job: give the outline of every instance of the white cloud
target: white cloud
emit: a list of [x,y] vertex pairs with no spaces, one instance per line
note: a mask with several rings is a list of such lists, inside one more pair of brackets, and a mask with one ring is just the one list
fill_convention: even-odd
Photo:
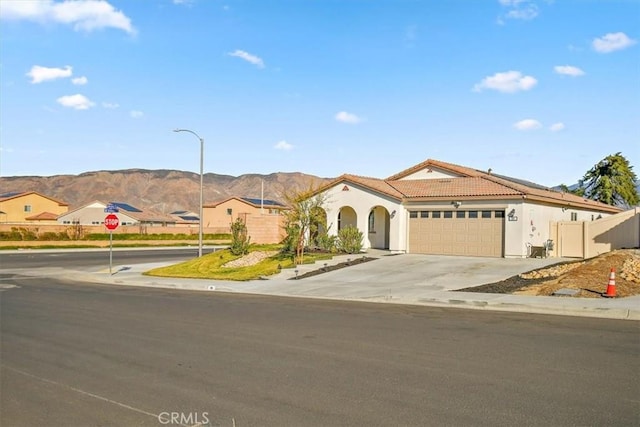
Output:
[[67,66],[64,68],[52,68],[35,65],[31,69],[26,75],[31,78],[31,83],[36,84],[44,82],[61,78],[69,78],[72,74],[72,66]]
[[523,76],[521,72],[517,71],[506,71],[508,72],[497,73],[492,76],[486,77],[479,83],[474,86],[473,91],[480,92],[484,89],[491,89],[506,93],[514,93],[520,91],[524,91],[532,89],[537,83],[537,80],[531,76]]
[[556,66],[554,67],[554,71],[558,74],[566,75],[574,77],[581,76],[585,74],[585,72],[579,68],[572,66],[567,65],[563,66]]
[[245,51],[241,50],[237,50],[228,54],[229,56],[238,57],[260,68],[264,68],[264,63],[262,59]]
[[558,123],[552,124],[549,128],[549,130],[553,132],[557,132],[561,131],[565,129],[565,127],[564,123],[560,122]]
[[115,109],[119,108],[119,104],[115,103],[103,102],[102,105],[104,108],[111,109]]
[[538,121],[534,119],[525,119],[515,123],[515,124],[512,126],[518,130],[525,131],[534,130],[538,129],[542,127],[542,124]]
[[82,76],[80,77],[74,78],[70,81],[75,85],[84,85],[88,83],[88,79],[84,76]]
[[90,108],[94,106],[95,104],[83,95],[79,94],[63,96],[57,99],[57,102],[63,106],[79,110],[85,110]]
[[626,34],[621,32],[615,33],[609,33],[599,38],[593,39],[592,46],[594,50],[600,53],[608,53],[619,50],[625,49],[637,43],[637,41],[629,38]]
[[[498,0],[502,6],[508,8],[508,11],[504,14],[504,18],[508,19],[525,20],[531,20],[536,18],[539,14],[539,9],[536,3],[530,0]],[[498,20],[499,23],[504,23],[501,16]]]
[[340,111],[342,112],[338,112],[335,116],[335,120],[336,120],[343,123],[354,124],[360,123],[363,120],[356,115],[345,111]]
[[130,117],[135,119],[142,118],[144,115],[145,114],[141,111],[136,110],[132,110],[131,112],[130,110]]
[[274,148],[278,150],[288,151],[293,149],[293,145],[284,140],[281,140],[275,144]]
[[130,19],[122,12],[116,9],[105,0],[66,0],[62,1],[46,0],[21,0],[19,1],[3,1],[0,10],[0,19],[7,20],[27,20],[42,23],[54,22],[73,26],[74,30],[91,31],[106,28],[112,28],[119,29],[131,34],[135,34],[135,29],[132,25]]

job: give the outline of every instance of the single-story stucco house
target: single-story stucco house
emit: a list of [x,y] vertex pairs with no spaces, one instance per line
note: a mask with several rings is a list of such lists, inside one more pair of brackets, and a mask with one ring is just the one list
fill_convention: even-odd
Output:
[[590,221],[621,212],[619,208],[522,180],[436,160],[429,159],[385,179],[381,179],[345,174],[320,188],[315,194],[321,194],[325,199],[323,207],[326,213],[328,233],[335,235],[340,228],[350,225],[356,226],[364,235],[363,249],[376,248],[405,253],[501,257],[532,257],[532,248],[544,247],[551,250],[553,243],[550,239],[550,223],[557,221]]
[[115,206],[118,210],[117,214],[121,226],[134,225],[157,226],[174,226],[176,221],[173,217],[152,211],[139,209],[127,203],[119,202],[114,202],[106,203],[99,201],[94,201],[58,216],[57,223],[67,225],[103,225],[107,212],[104,212],[108,205]]

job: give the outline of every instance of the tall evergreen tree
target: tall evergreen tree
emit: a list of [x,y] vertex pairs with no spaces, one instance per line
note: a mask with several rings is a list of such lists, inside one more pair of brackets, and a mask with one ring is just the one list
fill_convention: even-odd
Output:
[[607,156],[586,173],[580,182],[580,186],[584,191],[584,196],[590,199],[611,205],[627,207],[638,205],[640,200],[636,186],[637,182],[637,177],[627,159],[619,152],[615,154]]

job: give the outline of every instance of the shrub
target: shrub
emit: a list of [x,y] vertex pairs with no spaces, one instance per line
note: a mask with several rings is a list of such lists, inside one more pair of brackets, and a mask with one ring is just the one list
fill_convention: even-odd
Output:
[[69,238],[66,232],[44,232],[39,235],[38,240],[43,241],[60,241],[69,240]]
[[232,235],[230,249],[231,253],[235,255],[244,255],[248,253],[250,242],[250,236],[247,235],[247,228],[245,223],[241,218],[237,218],[235,222],[231,226]]
[[338,236],[333,235],[329,235],[329,234],[325,232],[317,236],[315,240],[317,247],[324,251],[330,252],[334,252],[337,250]]
[[338,231],[338,249],[343,252],[351,254],[355,253],[359,253],[362,248],[363,244],[363,233],[358,230],[355,226],[350,225],[343,228]]

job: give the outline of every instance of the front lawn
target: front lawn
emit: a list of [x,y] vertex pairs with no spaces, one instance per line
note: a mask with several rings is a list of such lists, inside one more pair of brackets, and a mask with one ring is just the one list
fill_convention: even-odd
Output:
[[[143,274],[151,276],[224,280],[231,280],[240,281],[253,280],[276,274],[282,269],[295,267],[291,254],[280,254],[281,245],[251,245],[249,249],[250,253],[258,251],[277,251],[277,254],[268,257],[254,264],[240,267],[222,267],[228,263],[243,257],[234,255],[227,249],[223,250],[174,265],[153,269]],[[331,253],[313,253],[304,255],[304,264],[311,263],[320,260],[333,258]]]

